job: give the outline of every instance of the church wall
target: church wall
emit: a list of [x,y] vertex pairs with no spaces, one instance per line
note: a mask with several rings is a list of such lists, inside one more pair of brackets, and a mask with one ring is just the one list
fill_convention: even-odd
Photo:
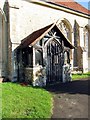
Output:
[[6,19],[2,11],[0,13],[0,77],[5,77],[7,74],[7,44],[5,43],[7,43],[6,39],[7,41],[6,36]]
[[[58,21],[56,20],[61,20],[65,18],[66,19],[69,21],[72,27],[72,44],[74,44],[74,25],[75,19],[79,25],[80,39],[80,46],[83,47],[84,47],[84,42],[83,27],[88,24],[88,19],[84,17],[79,16],[74,14],[69,13],[59,10],[53,9],[48,7],[42,6],[38,4],[35,4],[28,2],[20,0],[16,2],[15,2],[11,0],[10,1],[10,30],[10,34],[12,45],[12,50],[13,50],[20,44],[22,39],[23,39],[30,34],[36,30],[37,30],[46,26],[52,23]],[[83,61],[87,61],[88,63],[87,57],[86,55],[85,59],[83,56]],[[72,57],[71,64],[73,64],[73,55]],[[85,69],[87,69],[88,65],[87,66]],[[85,63],[84,66],[86,66]],[[86,52],[85,54],[87,54]]]
[[[90,72],[90,27],[89,29],[89,34],[88,38],[89,36],[88,47],[88,69]],[[90,26],[90,22],[89,20],[89,24]]]
[[90,58],[88,58],[88,71],[90,71]]
[[[10,12],[9,10],[10,18],[10,38],[12,45],[12,50],[13,52],[15,48],[20,44],[22,39],[23,39],[30,34],[36,30],[37,30],[46,26],[52,23],[58,21],[56,20],[61,20],[65,18],[69,21],[72,27],[72,30],[73,30],[74,26],[74,21],[76,20],[80,27],[79,29],[80,31],[80,46],[83,47],[84,47],[83,29],[84,26],[88,24],[88,19],[84,17],[79,16],[74,14],[69,13],[59,10],[53,9],[49,7],[43,6],[38,4],[30,3],[32,2],[27,2],[24,0],[8,0],[9,2],[9,8]],[[0,6],[3,10],[4,3],[5,5],[4,1],[6,0],[2,0]],[[74,42],[74,35],[73,31],[72,32],[72,45]],[[13,63],[12,66],[13,68]],[[13,61],[13,58],[12,59]]]
[[6,22],[3,17],[2,26],[2,75],[3,77],[7,76],[7,43],[6,45],[7,41],[6,30]]
[[0,78],[2,75],[2,14],[0,12]]
[[[10,0],[10,34],[12,43],[20,43],[23,38],[24,38],[34,31],[43,27],[45,27],[45,26],[57,21],[57,20],[65,18],[71,23],[73,29],[74,23],[75,18],[78,24],[79,24],[80,28],[85,26],[85,23],[87,26],[88,22],[88,19],[75,15],[71,14],[58,10],[53,9],[48,7],[46,7],[39,5],[23,1],[19,0],[20,1],[22,2],[14,2]],[[81,41],[80,44],[83,45],[83,41]]]

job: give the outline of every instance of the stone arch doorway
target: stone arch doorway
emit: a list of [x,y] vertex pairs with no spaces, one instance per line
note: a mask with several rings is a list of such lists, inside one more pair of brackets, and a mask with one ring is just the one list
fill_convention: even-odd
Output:
[[50,40],[45,43],[45,47],[46,57],[46,79],[47,77],[46,82],[47,84],[56,82],[61,81],[62,81],[62,71],[63,61],[62,56],[63,58],[62,51],[63,53],[62,48],[62,47],[60,42],[54,38],[50,38]]

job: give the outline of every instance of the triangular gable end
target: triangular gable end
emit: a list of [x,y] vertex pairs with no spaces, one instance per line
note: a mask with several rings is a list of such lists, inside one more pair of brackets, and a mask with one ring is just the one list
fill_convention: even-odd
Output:
[[71,49],[75,48],[74,47],[71,43],[64,35],[60,30],[56,24],[54,23],[52,24],[51,24],[45,27],[34,32],[22,40],[22,41],[19,47],[17,48],[24,48],[30,45],[31,46],[35,45],[38,41],[42,39],[47,33],[48,35],[48,31],[49,32],[53,29],[61,40],[62,38],[63,41],[65,46],[70,48]]

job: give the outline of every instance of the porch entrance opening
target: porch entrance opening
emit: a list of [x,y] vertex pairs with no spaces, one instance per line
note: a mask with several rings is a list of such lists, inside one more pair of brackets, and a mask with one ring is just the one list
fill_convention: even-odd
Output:
[[62,47],[61,46],[57,41],[53,40],[51,41],[47,44],[46,50],[47,48],[47,58],[46,62],[47,66],[46,64],[46,69],[47,81],[46,79],[47,84],[52,83],[54,83],[55,81],[55,83],[59,81],[62,81],[62,63],[63,65],[62,60],[63,60],[62,57],[63,59]]

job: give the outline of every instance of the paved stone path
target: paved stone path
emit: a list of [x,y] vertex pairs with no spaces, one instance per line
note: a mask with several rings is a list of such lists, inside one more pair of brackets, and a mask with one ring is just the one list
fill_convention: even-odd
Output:
[[88,104],[89,106],[88,100],[90,96],[90,92],[88,88],[90,83],[90,80],[86,80],[86,79],[84,80],[79,80],[73,81],[69,83],[63,83],[65,84],[61,83],[63,84],[60,83],[55,85],[51,85],[51,86],[47,88],[53,95],[54,99],[54,104],[53,102],[54,106],[53,111],[52,118],[88,118],[89,114],[87,113],[89,113],[88,109],[89,111]]

